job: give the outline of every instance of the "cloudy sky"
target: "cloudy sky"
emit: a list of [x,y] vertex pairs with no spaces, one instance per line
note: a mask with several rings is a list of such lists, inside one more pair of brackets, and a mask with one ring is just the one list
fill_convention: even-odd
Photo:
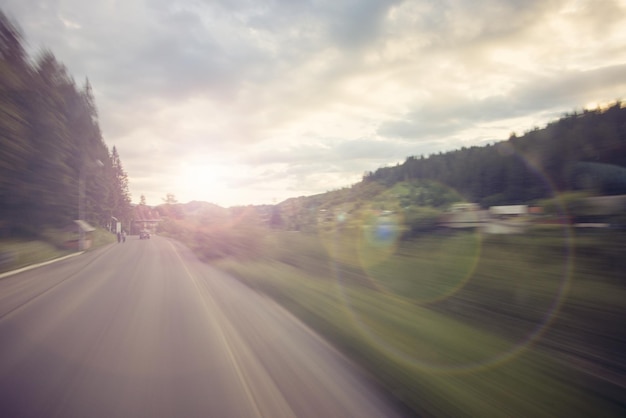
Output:
[[409,155],[423,155],[506,139],[511,132],[522,133],[572,111],[626,98],[626,0],[89,0],[0,0],[0,8],[21,27],[33,57],[44,48],[50,49],[81,85],[87,76],[93,86],[106,144],[117,147],[129,177],[133,202],[145,194],[148,204],[159,204],[167,193],[174,193],[179,201],[204,200],[225,206],[279,202],[289,197],[316,194],[356,183],[364,172],[403,161]]

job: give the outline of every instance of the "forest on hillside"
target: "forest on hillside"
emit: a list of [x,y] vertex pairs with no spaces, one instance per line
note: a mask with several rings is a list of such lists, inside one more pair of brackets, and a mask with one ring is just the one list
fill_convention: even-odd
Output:
[[76,219],[84,219],[96,225],[106,225],[113,215],[123,221],[130,215],[130,199],[127,177],[116,149],[109,150],[103,139],[98,120],[98,115],[91,85],[87,79],[82,86],[78,86],[65,67],[50,51],[43,51],[33,60],[25,52],[22,35],[15,25],[0,11],[0,203],[0,234],[4,236],[35,235],[44,227],[61,227]]
[[618,101],[607,107],[568,114],[540,129],[536,128],[520,136],[512,134],[509,139],[484,146],[478,146],[425,156],[410,156],[400,165],[380,168],[365,174],[361,182],[348,187],[316,195],[289,199],[273,207],[268,217],[271,227],[290,230],[314,230],[331,220],[358,218],[369,212],[396,211],[401,214],[409,229],[421,229],[435,225],[442,212],[455,202],[477,202],[484,208],[501,205],[550,203],[552,198],[573,192],[565,199],[574,205],[576,200],[584,196],[617,195],[626,194],[626,108]]
[[527,203],[537,199],[549,197],[555,193],[567,191],[586,190],[593,194],[604,195],[626,194],[626,109],[619,101],[604,109],[585,110],[581,113],[569,114],[541,129],[536,128],[519,137],[513,134],[508,140],[481,147],[477,146],[428,156],[410,156],[401,165],[381,168],[364,176],[363,182],[379,182],[388,187],[402,181],[418,179],[435,181],[453,189],[462,195],[466,200],[479,203],[484,207],[495,205]]

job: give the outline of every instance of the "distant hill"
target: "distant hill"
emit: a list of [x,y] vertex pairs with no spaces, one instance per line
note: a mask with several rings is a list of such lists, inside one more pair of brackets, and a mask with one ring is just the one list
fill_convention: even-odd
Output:
[[205,217],[218,218],[225,217],[228,213],[229,210],[215,204],[201,201],[192,201],[187,203],[164,203],[159,205],[154,208],[161,217],[174,219],[195,218],[201,218]]
[[189,215],[194,215],[206,212],[222,212],[226,210],[226,209],[218,205],[211,203],[200,201],[192,201],[185,204],[178,204],[183,210],[183,212]]
[[496,205],[523,204],[550,197],[559,192],[584,190],[596,195],[626,194],[626,110],[620,101],[605,109],[589,110],[567,115],[541,129],[536,128],[519,137],[513,134],[509,139],[485,146],[478,146],[427,156],[410,156],[401,164],[391,167],[384,167],[364,175],[363,180],[353,186],[316,195],[288,199],[278,204],[272,217],[276,226],[299,230],[316,228],[325,217],[385,210],[402,211],[406,218],[432,217],[427,208],[441,210],[455,201],[477,202],[484,207]]

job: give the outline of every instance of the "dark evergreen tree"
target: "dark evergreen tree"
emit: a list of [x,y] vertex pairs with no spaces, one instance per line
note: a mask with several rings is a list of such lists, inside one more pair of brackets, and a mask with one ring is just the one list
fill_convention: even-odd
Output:
[[31,89],[33,78],[33,73],[21,43],[22,37],[20,33],[4,14],[0,11],[0,232],[10,234],[13,229],[22,227],[23,211],[27,206],[28,197],[26,188],[28,181],[29,159],[35,151],[35,145],[31,142],[30,127],[30,101],[34,95]]
[[114,216],[121,220],[128,221],[130,220],[131,212],[131,199],[128,187],[128,177],[124,169],[116,147],[114,146],[111,151],[112,175],[113,175],[112,182],[113,189],[111,195],[112,209]]
[[[599,163],[626,168],[626,110],[619,101],[603,110],[586,111],[581,114],[567,115],[542,129],[535,128],[521,136],[511,135],[509,139],[490,146],[469,148],[418,158],[409,156],[402,165],[395,167],[384,167],[364,176],[363,182],[378,182],[388,187],[402,180],[411,179],[434,180],[454,189],[468,200],[479,202],[483,205],[526,203],[536,199],[548,197],[555,191],[565,191],[580,188],[580,182],[574,184],[573,175],[581,175],[582,170],[589,176],[589,165],[581,167],[580,163]],[[601,178],[601,185],[594,183],[595,192],[607,194],[623,193],[623,183],[621,171],[595,166],[593,172],[596,180]]]
[[117,150],[109,151],[102,137],[98,122],[98,116],[91,86],[88,79],[83,88],[79,89],[63,64],[59,63],[50,51],[43,51],[32,65],[21,44],[22,38],[15,26],[0,11],[0,233],[35,233],[45,226],[62,226],[79,217],[100,225],[109,224],[112,215],[124,221],[130,213],[130,198],[128,190],[128,178],[123,169]]

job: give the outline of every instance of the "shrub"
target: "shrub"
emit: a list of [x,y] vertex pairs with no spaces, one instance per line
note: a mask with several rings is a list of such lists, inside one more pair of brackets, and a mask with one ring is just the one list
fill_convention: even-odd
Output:
[[433,208],[425,207],[410,207],[405,210],[405,223],[407,227],[405,234],[405,238],[413,237],[421,233],[432,231],[438,227],[439,220],[441,216],[441,212]]

